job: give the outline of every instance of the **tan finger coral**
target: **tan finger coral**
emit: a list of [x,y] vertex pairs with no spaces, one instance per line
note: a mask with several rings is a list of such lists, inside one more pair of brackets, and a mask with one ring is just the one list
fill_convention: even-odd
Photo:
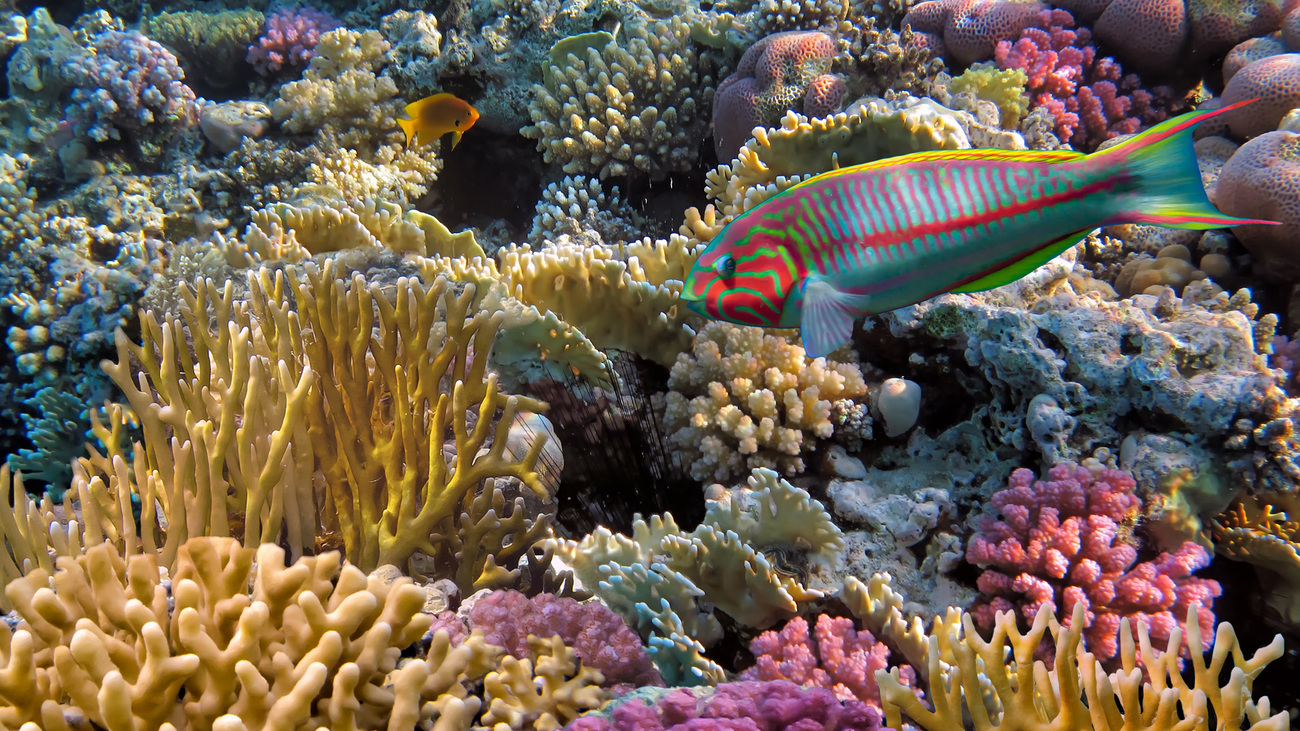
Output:
[[[429,719],[438,711],[455,718],[478,710],[466,687],[495,667],[503,650],[485,645],[479,632],[452,648],[445,632],[435,634],[425,658],[402,661],[400,653],[426,634],[432,619],[421,612],[426,594],[405,578],[390,584],[343,564],[337,552],[300,560],[287,567],[283,550],[271,544],[248,550],[232,539],[200,538],[182,545],[171,581],[172,608],[153,555],[137,555],[125,560],[110,546],[102,543],[76,559],[63,558],[53,576],[42,569],[9,584],[5,591],[22,620],[14,631],[0,625],[0,724],[13,728],[30,721],[51,729],[70,728],[68,720],[81,716],[106,729],[377,729],[396,719]],[[469,728],[466,723],[441,728]]]

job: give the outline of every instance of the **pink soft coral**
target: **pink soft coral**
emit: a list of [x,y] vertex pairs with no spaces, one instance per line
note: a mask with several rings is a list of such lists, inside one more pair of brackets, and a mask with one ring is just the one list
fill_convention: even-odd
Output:
[[1051,468],[1048,481],[1035,481],[1032,470],[1015,470],[1006,489],[994,495],[992,502],[1004,518],[982,517],[979,533],[968,544],[967,561],[988,568],[978,579],[979,590],[992,598],[977,605],[973,613],[979,625],[990,627],[996,611],[1016,611],[1029,622],[1043,604],[1050,605],[1060,621],[1068,622],[1075,603],[1083,603],[1090,626],[1084,631],[1089,650],[1104,660],[1116,656],[1121,618],[1147,623],[1152,640],[1164,645],[1174,627],[1181,625],[1192,602],[1202,605],[1198,620],[1207,649],[1212,638],[1214,622],[1212,604],[1222,591],[1216,581],[1193,578],[1191,573],[1209,564],[1210,557],[1202,547],[1189,541],[1176,551],[1136,565],[1138,550],[1132,535],[1121,536],[1121,527],[1135,519],[1142,503],[1133,493],[1136,484],[1129,473],[1111,469],[1092,470],[1068,463]]
[[[879,708],[880,702],[879,691],[875,681],[875,671],[888,668],[889,649],[868,631],[857,631],[852,620],[845,618],[836,618],[823,614],[818,617],[814,636],[810,636],[808,622],[802,617],[793,618],[779,631],[768,631],[753,640],[749,649],[757,656],[755,665],[741,674],[742,680],[790,680],[806,686],[829,688],[840,700],[858,700]],[[902,665],[899,672],[905,684],[911,685],[916,675],[911,667]]]
[[995,52],[995,61],[1000,69],[1022,69],[1028,77],[1026,88],[1033,106],[1046,108],[1056,120],[1056,135],[1080,150],[1091,151],[1107,139],[1118,135],[1135,133],[1143,126],[1162,121],[1167,114],[1155,106],[1156,96],[1143,88],[1137,75],[1124,73],[1120,64],[1110,57],[1099,57],[1088,28],[1075,28],[1073,17],[1066,11],[1057,9],[1040,12],[1034,26],[1025,29],[1018,41],[1001,41]]
[[280,10],[268,16],[264,32],[255,45],[250,46],[246,59],[261,75],[266,76],[279,72],[282,68],[297,69],[304,67],[314,54],[314,49],[321,35],[340,27],[339,22],[327,13],[307,7]]

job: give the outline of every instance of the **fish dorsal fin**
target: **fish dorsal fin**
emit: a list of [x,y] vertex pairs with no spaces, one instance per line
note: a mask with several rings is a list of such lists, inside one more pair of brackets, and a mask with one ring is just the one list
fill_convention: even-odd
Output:
[[1089,231],[1073,233],[1051,242],[1009,265],[959,287],[953,288],[952,292],[969,293],[985,291],[1009,284],[1023,277],[1043,265],[1083,239]]
[[835,169],[821,173],[801,182],[786,190],[794,190],[815,182],[823,178],[848,173],[863,172],[905,162],[934,161],[1001,161],[1031,163],[1058,163],[1081,159],[1086,156],[1080,152],[1064,150],[1006,150],[987,148],[974,149],[926,151],[888,158],[846,167],[839,167],[838,158],[835,159]]
[[824,278],[816,274],[807,276],[803,284],[802,316],[800,326],[806,354],[813,358],[825,356],[851,340],[853,322],[868,311],[868,295],[856,295],[840,291]]

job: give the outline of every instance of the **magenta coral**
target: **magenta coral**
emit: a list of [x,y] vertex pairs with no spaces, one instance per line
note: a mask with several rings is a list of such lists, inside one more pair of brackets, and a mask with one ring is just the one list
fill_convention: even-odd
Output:
[[[888,668],[889,649],[868,631],[857,631],[852,620],[821,614],[817,620],[815,634],[810,636],[808,622],[801,616],[791,620],[779,631],[767,631],[752,641],[750,648],[756,657],[756,664],[740,675],[743,680],[789,680],[804,685],[829,689],[841,700],[857,700],[879,707],[880,698],[874,672]],[[903,665],[900,672],[905,684],[911,685],[916,675],[911,667]]]
[[747,49],[734,72],[720,84],[715,94],[713,115],[715,150],[720,161],[729,161],[737,154],[756,126],[774,126],[787,110],[799,111],[812,116],[825,116],[838,110],[846,92],[845,82],[839,76],[829,73],[836,49],[834,39],[820,31],[791,31],[766,36]]
[[1036,25],[1025,29],[1019,40],[999,42],[994,57],[999,68],[1024,70],[1028,78],[1026,86],[1032,106],[1048,108],[1056,122],[1056,135],[1079,149],[1090,152],[1107,139],[1118,135],[1135,133],[1143,126],[1163,120],[1166,113],[1154,106],[1155,96],[1143,88],[1137,76],[1124,73],[1119,63],[1108,57],[1099,58],[1088,28],[1074,28],[1073,17],[1060,9],[1040,12]]
[[618,615],[599,602],[580,603],[570,598],[558,598],[551,594],[541,594],[530,599],[517,591],[494,591],[479,599],[468,612],[470,627],[485,630],[485,642],[503,647],[514,657],[526,658],[531,653],[527,639],[529,635],[546,638],[559,634],[567,646],[572,647],[584,665],[599,670],[604,676],[606,685],[629,683],[637,686],[662,684],[662,680],[645,651],[639,638]]
[[1067,623],[1076,603],[1083,603],[1090,626],[1084,631],[1089,650],[1104,660],[1116,656],[1121,619],[1146,622],[1153,640],[1163,645],[1174,627],[1181,625],[1192,602],[1202,605],[1198,620],[1207,649],[1214,629],[1213,600],[1222,592],[1217,582],[1190,576],[1211,560],[1203,547],[1188,541],[1179,550],[1133,566],[1138,556],[1134,539],[1120,530],[1137,516],[1142,504],[1133,493],[1136,484],[1129,473],[1112,469],[1093,470],[1068,463],[1052,467],[1045,481],[1035,481],[1033,471],[1018,468],[1011,477],[1008,489],[996,493],[991,502],[1004,519],[982,516],[979,532],[968,545],[967,560],[987,569],[978,579],[979,589],[993,598],[978,605],[973,612],[978,625],[991,627],[995,611],[1017,611],[1028,623],[1043,604],[1051,606],[1059,620]]
[[264,33],[255,44],[250,46],[246,59],[261,75],[267,76],[286,68],[295,69],[304,67],[314,54],[314,49],[323,34],[340,27],[339,22],[327,13],[308,7],[298,7],[290,9],[282,9],[267,17]]
[[587,716],[568,725],[565,731],[875,731],[881,728],[881,714],[876,709],[857,701],[839,701],[832,692],[823,688],[801,688],[792,681],[724,683],[713,688],[676,689],[658,694],[652,703],[638,695],[621,702],[605,717]]

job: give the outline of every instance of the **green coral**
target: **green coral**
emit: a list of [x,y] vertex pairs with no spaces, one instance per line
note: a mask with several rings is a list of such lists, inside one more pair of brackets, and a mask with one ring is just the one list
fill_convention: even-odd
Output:
[[256,42],[265,24],[265,16],[261,11],[244,9],[209,13],[195,11],[165,12],[151,18],[147,16],[142,20],[142,33],[172,49],[180,59],[188,78],[197,79],[213,87],[222,88],[230,85],[238,76],[235,70],[244,66],[249,46]]

